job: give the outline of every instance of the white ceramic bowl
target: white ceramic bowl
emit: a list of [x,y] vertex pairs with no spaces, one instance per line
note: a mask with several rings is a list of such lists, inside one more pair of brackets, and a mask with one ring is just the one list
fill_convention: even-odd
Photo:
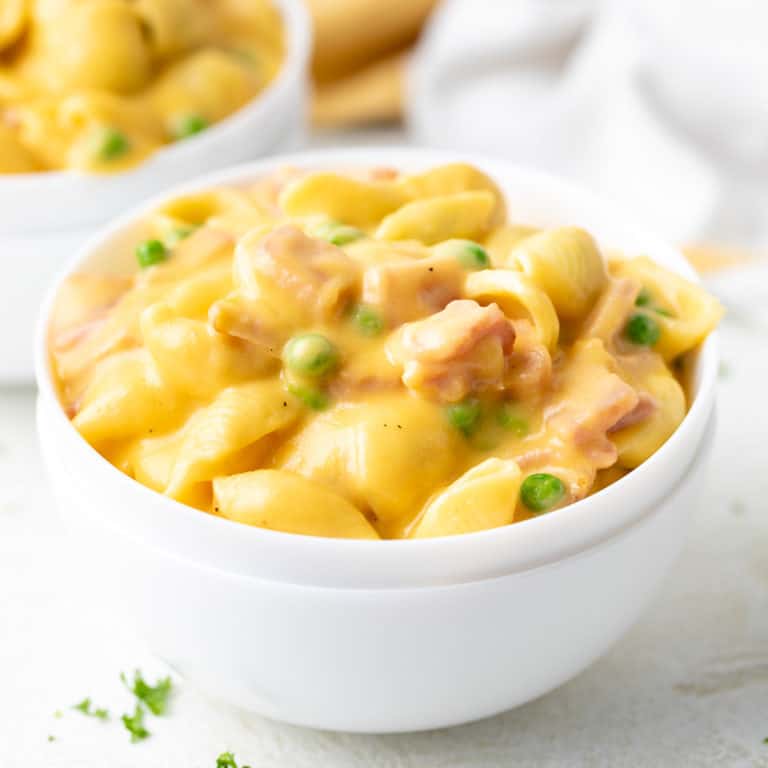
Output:
[[[568,680],[603,653],[637,618],[681,546],[711,434],[717,362],[714,337],[706,342],[698,359],[692,407],[678,430],[655,455],[631,474],[601,492],[557,512],[504,528],[442,539],[377,542],[313,538],[248,527],[208,515],[174,502],[129,479],[98,455],[71,426],[54,395],[44,333],[59,278],[44,305],[37,338],[38,422],[41,442],[63,513],[77,528],[90,556],[105,557],[99,573],[113,573],[124,605],[131,606],[150,645],[175,668],[219,697],[273,718],[321,728],[375,732],[417,730],[466,722],[521,704]],[[606,204],[558,179],[478,157],[462,157],[495,176],[516,219],[542,225],[578,223],[594,232],[603,244],[646,255],[690,278],[696,278],[679,252],[653,239]],[[278,158],[215,175],[176,192],[256,178],[282,164],[331,168],[391,164],[413,170],[456,159],[457,155],[417,150],[326,151]],[[112,247],[157,200],[93,238],[64,271],[106,263]]]
[[286,35],[286,58],[275,80],[249,104],[196,137],[162,148],[136,169],[113,175],[91,175],[69,171],[28,174],[0,175],[0,252],[3,256],[5,278],[0,293],[0,381],[27,381],[33,378],[33,328],[46,285],[68,257],[98,227],[161,190],[204,173],[300,146],[304,135],[307,94],[307,63],[311,48],[311,27],[303,0],[273,0],[283,18]]

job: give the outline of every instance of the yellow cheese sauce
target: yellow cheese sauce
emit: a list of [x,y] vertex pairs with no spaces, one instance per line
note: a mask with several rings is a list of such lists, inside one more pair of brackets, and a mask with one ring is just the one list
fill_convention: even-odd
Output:
[[27,0],[4,0],[0,5],[0,173],[8,174],[73,168],[91,172],[113,172],[135,166],[163,145],[192,137],[238,110],[262,91],[276,75],[283,57],[284,40],[280,13],[266,0]]
[[247,186],[220,188],[171,201],[138,224],[125,244],[113,246],[109,271],[76,273],[61,287],[50,323],[50,349],[62,403],[81,435],[120,470],[157,492],[211,514],[274,530],[329,537],[390,538],[445,536],[493,528],[554,511],[616,481],[642,463],[668,439],[686,415],[687,401],[681,379],[686,361],[716,325],[722,313],[718,302],[698,287],[642,256],[607,260],[591,235],[575,226],[540,230],[509,219],[496,183],[472,166],[452,163],[410,176],[386,168],[343,174],[286,170]]

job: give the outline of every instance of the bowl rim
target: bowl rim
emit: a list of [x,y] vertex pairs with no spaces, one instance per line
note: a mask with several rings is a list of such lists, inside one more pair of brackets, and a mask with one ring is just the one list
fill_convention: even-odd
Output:
[[72,184],[104,184],[119,185],[126,180],[133,180],[144,175],[163,173],[166,167],[187,159],[204,150],[207,144],[214,143],[223,133],[241,128],[273,111],[285,92],[291,89],[293,81],[304,76],[310,56],[313,36],[309,13],[302,0],[270,0],[282,17],[286,48],[284,59],[275,77],[256,96],[234,112],[212,125],[205,131],[185,140],[161,146],[148,157],[137,165],[115,173],[101,174],[69,169],[7,174],[0,174],[0,193],[18,189],[34,189],[39,184],[42,194],[48,193],[52,185],[59,188]]
[[[284,166],[315,168],[363,167],[390,165],[408,170],[451,162],[469,162],[489,172],[505,190],[505,179],[559,191],[554,197],[578,200],[606,220],[628,221],[610,204],[562,178],[473,153],[391,146],[317,150],[275,156],[211,173],[167,190],[127,212],[97,232],[70,258],[49,286],[38,317],[35,347],[35,368],[40,400],[53,406],[46,411],[59,438],[67,442],[67,450],[88,465],[87,471],[116,495],[144,508],[163,509],[163,517],[153,518],[152,531],[138,522],[132,534],[156,539],[153,545],[186,559],[202,559],[220,569],[273,580],[316,584],[317,568],[328,567],[332,573],[319,579],[326,586],[363,587],[424,586],[480,580],[508,573],[532,570],[578,554],[619,534],[648,515],[688,471],[703,438],[714,406],[718,361],[716,332],[704,342],[697,359],[695,392],[685,418],[666,443],[634,471],[612,485],[556,512],[502,527],[456,536],[426,539],[372,540],[322,538],[258,528],[200,512],[150,489],[123,474],[85,441],[67,418],[56,394],[47,346],[47,331],[52,305],[63,280],[102,246],[168,199],[220,185],[245,183]],[[697,275],[678,250],[647,234],[639,238],[652,260],[662,252],[674,270],[698,284]],[[119,527],[130,523],[119,515],[116,519],[103,524]],[[649,481],[667,476],[659,487]]]

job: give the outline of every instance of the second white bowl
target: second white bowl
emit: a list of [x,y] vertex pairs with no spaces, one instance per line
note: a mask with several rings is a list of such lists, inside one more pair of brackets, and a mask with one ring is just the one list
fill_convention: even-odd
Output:
[[30,381],[34,375],[33,356],[33,328],[46,285],[67,259],[86,240],[87,236],[112,218],[164,189],[200,174],[298,147],[304,138],[307,95],[307,64],[311,48],[311,30],[308,14],[302,0],[273,0],[282,15],[286,38],[286,57],[275,80],[249,104],[195,138],[162,148],[136,169],[113,175],[92,175],[70,172],[0,175],[0,251],[3,255],[4,288],[0,290],[0,382]]

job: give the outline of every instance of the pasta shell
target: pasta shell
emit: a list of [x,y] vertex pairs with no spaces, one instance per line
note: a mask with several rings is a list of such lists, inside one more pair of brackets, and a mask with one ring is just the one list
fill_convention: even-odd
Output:
[[506,218],[506,208],[502,194],[496,183],[487,175],[474,166],[464,163],[452,163],[436,167],[420,174],[409,175],[401,177],[400,184],[410,198],[419,199],[473,191],[488,191],[494,196],[495,203],[491,220],[492,225],[500,225]]
[[152,431],[162,431],[173,425],[180,414],[184,404],[169,387],[162,382],[148,353],[144,350],[132,350],[116,354],[104,361],[95,372],[92,380],[84,394],[81,408],[73,420],[74,425],[87,441],[96,445],[111,441],[148,434]]
[[537,233],[539,230],[535,227],[519,225],[508,225],[497,227],[491,231],[485,240],[484,244],[491,257],[493,268],[499,268],[520,269],[515,257],[509,257],[513,248],[523,240]]
[[384,240],[419,240],[429,245],[454,238],[481,239],[488,231],[496,200],[491,192],[485,191],[473,191],[427,198],[408,203],[386,217],[376,230],[375,237]]
[[716,327],[724,312],[719,302],[700,287],[645,257],[637,258],[617,263],[614,270],[617,275],[634,279],[648,291],[654,318],[661,329],[660,338],[653,348],[669,362],[694,348],[704,340]]
[[513,319],[522,317],[530,319],[542,344],[552,353],[557,347],[560,326],[558,316],[548,295],[541,290],[524,274],[510,270],[495,269],[472,272],[467,275],[465,282],[465,292],[467,296],[481,303],[495,302],[507,316]]
[[546,231],[525,239],[511,252],[524,272],[544,291],[548,294],[559,315],[567,319],[581,319],[591,307],[596,296],[606,283],[607,275],[602,256],[593,238],[584,230],[574,227],[563,227]]
[[299,475],[280,470],[265,469],[215,479],[213,483],[215,511],[226,518],[250,525],[303,535],[340,538],[379,539],[378,534],[358,509],[343,497]]
[[686,400],[682,387],[669,371],[657,371],[637,383],[638,390],[649,394],[655,403],[656,409],[647,419],[613,433],[610,438],[618,450],[618,461],[621,466],[630,469],[637,467],[659,449],[679,426],[686,414]]
[[290,216],[301,217],[315,215],[323,215],[338,222],[362,228],[373,227],[383,218],[406,203],[408,198],[400,187],[389,181],[368,181],[328,172],[310,174],[288,185],[280,196],[279,205]]
[[[287,398],[279,380],[265,380],[228,388],[222,391],[210,405],[194,414],[184,429],[184,438],[165,493],[182,501],[191,487],[197,483],[209,481],[218,475],[230,475],[243,469],[240,465],[240,452],[275,432],[288,426],[298,418],[298,406],[292,398]],[[264,452],[256,450],[256,455],[260,458]]]
[[491,458],[472,468],[442,491],[428,503],[420,520],[411,534],[412,539],[462,534],[499,527],[513,522],[517,499],[522,479],[521,471],[515,461]]

